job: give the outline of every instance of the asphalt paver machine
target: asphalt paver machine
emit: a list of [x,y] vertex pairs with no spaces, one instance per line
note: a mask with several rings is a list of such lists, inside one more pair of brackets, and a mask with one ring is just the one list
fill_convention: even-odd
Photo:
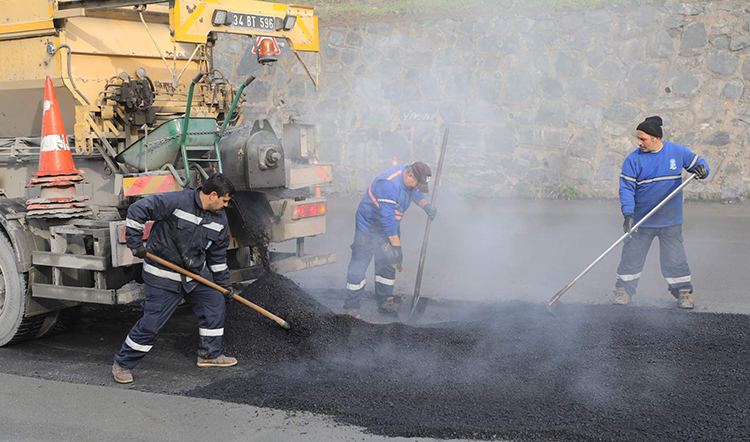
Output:
[[[314,83],[316,72],[304,63],[319,52],[318,21],[312,8],[246,0],[3,0],[0,24],[0,346],[61,331],[74,319],[82,303],[117,305],[139,302],[144,296],[140,282],[141,261],[126,248],[124,235],[126,208],[140,197],[198,187],[211,174],[219,171],[229,176],[239,191],[228,211],[231,235],[229,262],[233,282],[257,278],[264,270],[263,261],[280,274],[335,262],[335,253],[308,255],[303,251],[305,238],[326,232],[327,203],[312,187],[332,180],[332,166],[317,163],[314,125],[286,123],[278,136],[267,119],[246,122],[243,116],[243,88],[252,87],[250,75],[242,85],[233,85],[213,63],[212,50],[223,32],[250,36],[259,63],[272,65],[277,60],[276,39],[283,39]],[[54,84],[76,168],[82,170],[85,181],[75,184],[76,193],[86,200],[87,210],[75,212],[53,206],[38,216],[28,216],[27,202],[39,196],[26,185],[37,170],[41,136],[44,88],[47,76]],[[297,241],[293,252],[268,252],[264,242]]]

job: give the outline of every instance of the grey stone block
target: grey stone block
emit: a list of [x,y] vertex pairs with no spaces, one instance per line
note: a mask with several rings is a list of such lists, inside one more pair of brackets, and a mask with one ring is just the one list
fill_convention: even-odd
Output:
[[367,102],[380,102],[383,98],[383,87],[381,81],[372,78],[360,77],[354,80],[354,89],[353,89],[355,96],[362,99]]
[[428,71],[423,74],[418,83],[418,86],[423,98],[429,100],[439,100],[441,97],[442,88],[436,75],[432,71]]
[[568,94],[588,104],[596,106],[601,106],[604,100],[604,96],[597,83],[587,78],[573,78],[569,80],[568,87]]
[[345,39],[346,28],[330,28],[330,32],[329,32],[327,40],[328,44],[335,46],[343,46]]
[[581,64],[578,58],[574,56],[562,52],[558,54],[558,56],[555,65],[556,70],[559,75],[574,77],[580,76],[581,72]]
[[395,156],[403,161],[411,157],[411,142],[406,137],[404,133],[389,131],[384,131],[381,133],[382,145],[380,149],[380,158],[385,159],[390,159]]
[[483,77],[478,80],[477,92],[480,100],[491,102],[496,102],[501,98],[502,82],[503,78],[501,72],[497,72],[488,77]]
[[[459,124],[450,125],[450,142],[452,149],[454,145],[457,149],[478,149],[481,141],[482,132],[474,127]],[[441,128],[441,134],[445,129]]]
[[704,8],[702,5],[692,2],[680,2],[672,8],[675,13],[686,16],[695,16],[699,15],[704,12]]
[[603,124],[603,111],[601,108],[585,105],[581,106],[573,106],[569,113],[568,121],[579,126],[597,129]]
[[568,42],[568,47],[575,51],[583,52],[587,50],[590,44],[592,37],[592,35],[588,28],[582,28],[574,35],[573,39]]
[[669,15],[665,20],[662,27],[666,30],[676,30],[681,28],[687,24],[688,20],[684,16],[676,15]]
[[603,80],[614,81],[619,81],[625,79],[626,75],[625,66],[620,60],[613,56],[609,56],[594,72],[594,76]]
[[673,110],[684,109],[691,105],[691,101],[686,98],[670,96],[660,97],[654,101],[650,107],[651,110]]
[[357,28],[351,29],[347,32],[345,40],[345,45],[353,47],[361,47],[364,41],[362,35],[361,30]]
[[384,98],[391,101],[411,101],[419,98],[419,90],[414,82],[397,81],[392,83],[386,84],[383,86]]
[[746,59],[743,63],[741,70],[741,72],[744,78],[750,80],[750,59]]
[[373,128],[386,129],[391,127],[395,111],[392,106],[381,104],[370,104],[362,110],[361,124],[366,127],[369,126]]
[[578,30],[583,24],[583,18],[581,12],[573,12],[565,15],[560,19],[559,23],[562,28],[568,32]]
[[594,179],[598,181],[617,181],[621,170],[623,159],[613,154],[607,154],[598,164],[596,173]]
[[500,125],[494,124],[484,131],[484,139],[485,151],[496,153],[503,155],[511,155],[516,147],[514,127],[510,124]]
[[634,84],[640,93],[645,94],[653,94],[657,91],[659,83],[659,77],[661,70],[661,64],[656,62],[644,61],[640,61],[635,63],[628,74],[629,81]]
[[708,43],[706,30],[703,22],[697,22],[687,25],[683,30],[681,39],[680,50],[683,51],[703,47]]
[[340,51],[341,56],[341,60],[343,64],[351,66],[356,63],[359,59],[359,51],[354,49],[344,48]]
[[732,175],[724,176],[721,186],[721,199],[731,201],[738,200],[746,197],[748,190],[748,182],[741,174],[734,174]]
[[[542,76],[539,83],[542,93],[545,98],[556,99],[561,98],[564,93],[563,85],[559,82],[553,78],[546,76]],[[748,62],[748,71],[750,74],[750,62]]]
[[644,38],[637,38],[624,41],[617,49],[618,57],[627,65],[628,65],[645,57],[647,50],[647,40]]
[[728,52],[712,49],[708,54],[706,67],[712,71],[722,75],[733,75],[737,69],[739,61],[738,57]]
[[495,124],[503,119],[501,109],[496,105],[484,102],[468,106],[465,112],[465,122],[469,124],[482,124],[484,125]]
[[672,90],[674,94],[687,96],[695,94],[698,90],[701,84],[700,80],[690,73],[680,73],[673,81],[672,86]]
[[656,33],[656,35],[652,38],[650,48],[650,55],[656,57],[665,57],[676,53],[674,46],[674,42],[671,36],[664,30],[661,30]]
[[730,41],[729,48],[732,51],[738,51],[750,46],[750,41],[747,37],[743,35],[737,36],[732,36]]
[[563,127],[566,125],[566,110],[563,104],[557,101],[543,101],[536,114],[535,123],[542,126]]
[[447,103],[441,103],[439,110],[439,114],[442,120],[447,123],[458,123],[463,122],[463,109],[460,103]]
[[732,141],[729,132],[725,131],[721,131],[714,133],[709,136],[702,141],[702,144],[710,145],[715,146],[724,146],[730,144]]
[[721,35],[710,40],[711,45],[716,49],[729,49],[729,39],[727,36]]
[[565,179],[575,184],[583,185],[589,183],[591,180],[593,172],[593,168],[591,164],[585,161],[572,159],[568,161],[565,171]]
[[526,72],[515,71],[510,73],[506,81],[505,88],[505,98],[509,100],[518,101],[522,101],[530,98],[533,92],[533,84],[531,76]]
[[448,77],[443,91],[443,95],[446,99],[467,100],[474,96],[475,89],[473,75],[473,71],[461,69],[452,72]]
[[627,123],[633,123],[638,114],[638,110],[632,106],[627,104],[619,103],[615,103],[611,108],[604,110],[604,117],[611,120],[618,122]]
[[519,145],[531,149],[551,151],[562,151],[566,149],[571,136],[564,132],[554,130],[534,128],[528,127],[521,129],[519,136]]
[[502,42],[500,48],[502,52],[507,55],[516,53],[519,49],[521,45],[521,38],[517,35],[511,35]]
[[570,153],[573,158],[589,159],[593,159],[599,146],[599,136],[597,132],[592,130],[585,130],[580,134],[574,138],[569,147]]
[[592,10],[589,9],[584,12],[584,19],[585,21],[595,25],[600,25],[609,23],[614,20],[612,16],[608,11],[604,9],[600,9]]
[[741,98],[745,91],[745,85],[743,81],[739,79],[735,78],[726,83],[722,90],[720,94],[721,98],[727,98],[732,100],[737,101]]

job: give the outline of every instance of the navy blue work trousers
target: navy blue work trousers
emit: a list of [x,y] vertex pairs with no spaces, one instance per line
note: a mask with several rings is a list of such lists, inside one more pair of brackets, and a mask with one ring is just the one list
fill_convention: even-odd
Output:
[[151,349],[156,342],[158,335],[174,312],[183,298],[192,306],[194,313],[198,316],[199,332],[198,356],[208,359],[216,358],[221,355],[225,318],[225,298],[220,292],[202,285],[196,286],[189,294],[182,288],[177,292],[154,287],[147,284],[145,286],[146,298],[143,304],[144,310],[144,315],[132,328],[114,359],[120,366],[129,369],[134,368]]
[[393,295],[396,269],[390,264],[381,246],[389,240],[385,236],[368,234],[356,227],[354,240],[351,246],[352,251],[351,260],[348,267],[346,288],[347,292],[344,305],[344,309],[360,309],[360,299],[365,290],[366,280],[366,272],[373,257],[375,262],[375,291],[376,299],[379,304]]
[[655,236],[659,238],[661,271],[668,284],[668,289],[674,297],[678,297],[679,289],[688,289],[692,291],[691,274],[683,244],[682,225],[677,225],[660,228],[640,228],[625,241],[622,251],[621,260],[617,270],[616,287],[624,287],[626,291],[631,297],[635,295],[648,252]]

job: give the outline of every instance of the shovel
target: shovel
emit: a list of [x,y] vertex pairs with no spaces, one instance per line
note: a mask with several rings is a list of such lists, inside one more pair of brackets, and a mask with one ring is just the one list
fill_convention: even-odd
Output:
[[[224,294],[228,290],[204,278],[150,253],[146,253],[146,257],[160,264],[195,280]],[[272,320],[285,329],[290,329],[289,325],[286,321],[238,295],[233,295],[233,299],[247,306],[268,318]]]
[[554,316],[561,313],[562,308],[561,304],[557,304],[557,302],[563,294],[569,290],[572,286],[622,242],[629,237],[648,219],[677,194],[698,175],[692,173],[680,186],[673,191],[637,223],[633,227],[630,231],[624,234],[601,255],[565,287],[554,295],[547,306],[547,310]]
[[[423,242],[421,250],[416,279],[414,294],[410,304],[410,309],[405,322],[412,324],[417,322],[423,315],[429,302],[428,298],[420,298],[420,292],[426,253],[429,237],[432,219],[428,217],[427,220]],[[447,144],[450,129],[446,128],[442,144],[438,167],[430,204],[435,207],[437,195]]]

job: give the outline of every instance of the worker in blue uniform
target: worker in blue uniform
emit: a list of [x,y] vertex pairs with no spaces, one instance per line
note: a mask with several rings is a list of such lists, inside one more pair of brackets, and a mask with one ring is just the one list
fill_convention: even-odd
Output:
[[[708,177],[709,171],[706,161],[684,146],[663,140],[662,119],[656,115],[648,118],[637,127],[638,148],[625,159],[620,176],[619,196],[624,220],[623,229],[626,234],[649,212],[682,183],[682,169],[695,174],[699,180]],[[694,305],[692,279],[683,243],[682,231],[683,217],[683,196],[681,191],[645,222],[625,241],[616,278],[614,304],[627,305],[635,294],[649,248],[655,237],[659,237],[661,271],[667,282],[669,291],[677,300],[679,308],[692,309]]]
[[346,286],[347,292],[344,308],[349,315],[360,317],[360,299],[365,290],[366,278],[366,271],[374,255],[375,263],[375,295],[381,314],[396,316],[398,308],[393,292],[396,270],[401,270],[403,259],[400,237],[400,222],[404,214],[412,202],[418,204],[433,220],[438,210],[429,204],[423,195],[429,192],[428,183],[432,174],[430,167],[421,161],[407,166],[397,166],[378,176],[369,187],[357,209],[355,236],[351,246],[352,254],[348,269]]
[[[200,188],[155,195],[142,199],[129,206],[126,221],[126,241],[134,256],[143,259],[143,276],[145,288],[144,316],[132,327],[114,360],[112,372],[117,383],[129,383],[133,381],[132,370],[152,348],[160,332],[183,298],[190,304],[198,318],[199,345],[197,363],[198,367],[226,367],[236,365],[238,360],[221,354],[225,315],[225,299],[231,299],[234,294],[227,265],[227,248],[229,241],[227,218],[224,211],[236,189],[224,174],[213,174]],[[228,292],[224,294],[146,258],[147,252],[164,259],[227,288]],[[154,221],[146,247],[143,243],[143,232],[148,221]]]

